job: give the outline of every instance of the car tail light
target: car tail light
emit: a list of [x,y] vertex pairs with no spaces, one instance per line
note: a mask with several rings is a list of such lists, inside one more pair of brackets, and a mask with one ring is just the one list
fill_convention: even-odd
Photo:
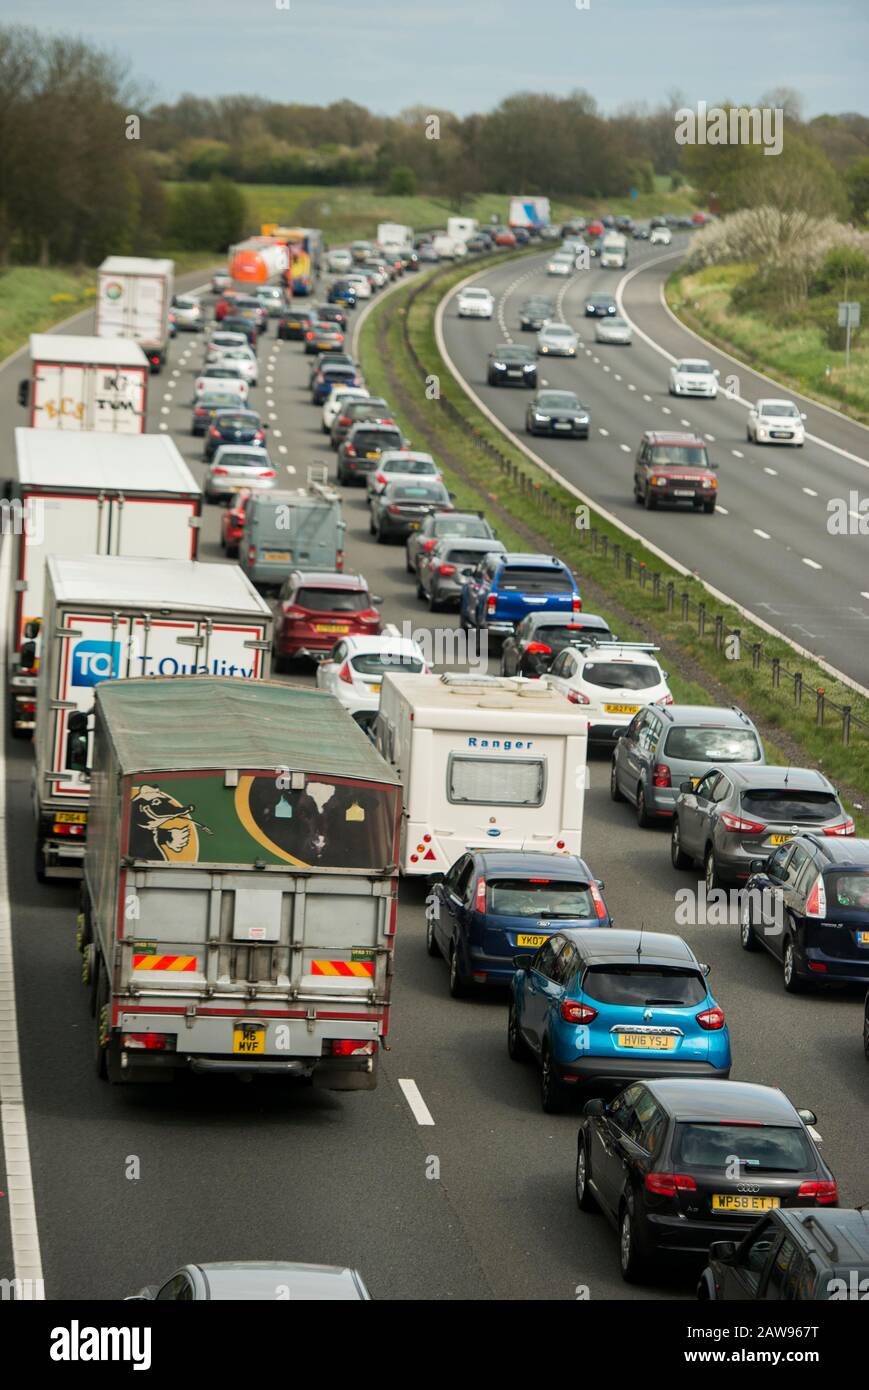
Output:
[[394,515],[396,516],[401,514],[401,507],[397,504],[392,503],[388,506],[386,510],[390,515]]
[[[212,426],[209,432],[210,438],[220,438],[220,430],[216,426]],[[207,411],[203,411],[203,413],[208,413]]]
[[855,826],[854,821],[849,818],[833,826],[826,827],[823,832],[826,836],[849,836],[855,834]]
[[671,787],[671,774],[669,766],[665,764],[655,764],[653,774],[653,786],[666,788]]
[[258,471],[258,476],[262,478],[272,478],[276,476],[276,473],[274,469],[263,469]]
[[341,426],[349,426],[352,422],[351,417],[343,415],[339,418],[337,423]]
[[490,594],[487,599],[486,611],[488,616],[492,615],[496,612],[497,604],[497,598],[495,594]]
[[681,1191],[697,1191],[696,1181],[690,1175],[659,1172],[650,1172],[645,1175],[644,1185],[649,1192],[658,1195],[674,1196]]
[[331,1055],[336,1056],[369,1055],[373,1054],[375,1047],[374,1041],[364,1041],[360,1039],[332,1039],[329,1044]]
[[171,1040],[169,1035],[154,1033],[123,1033],[121,1037],[122,1048],[127,1049],[162,1051],[170,1049]]
[[344,452],[345,452],[345,456],[356,457],[356,452],[355,447],[351,444],[346,444]]
[[575,614],[582,610],[582,600],[578,595],[574,595],[572,601],[572,610]]
[[381,485],[385,485],[387,480],[385,476],[379,471],[375,476],[375,482]]
[[345,661],[339,673],[339,679],[344,682],[352,685],[353,681],[352,675],[350,669],[349,661]]
[[256,430],[255,439],[260,442],[264,442],[265,438],[265,431],[261,429],[257,431]]
[[256,547],[252,544],[248,549],[248,563],[252,565],[255,563],[256,557]]
[[601,892],[596,881],[592,880],[589,885],[590,892],[595,906],[596,917],[600,920],[605,920],[608,914]]
[[432,538],[433,539],[428,539],[423,542],[421,548],[424,553],[428,553],[433,549],[436,544],[436,539]]
[[439,576],[448,577],[456,573],[456,565],[445,563],[439,566],[438,570]]
[[219,475],[223,476],[227,475],[228,469],[221,465],[212,466],[212,475]]
[[484,913],[486,909],[486,881],[484,877],[478,879],[475,892],[475,909],[477,912]]
[[578,705],[586,706],[591,703],[589,698],[581,692],[572,689],[567,692],[567,698],[568,702]]
[[544,643],[538,642],[529,642],[525,649],[526,654],[552,654],[552,649]]
[[836,1181],[809,1180],[801,1183],[797,1194],[798,1198],[813,1197],[817,1205],[833,1206],[838,1202],[838,1190]]
[[695,1016],[697,1022],[704,1030],[711,1031],[716,1031],[722,1029],[725,1024],[725,1016],[723,1011],[718,1005],[712,1008],[704,1011]]
[[762,833],[766,828],[765,824],[730,814],[723,811],[720,815],[720,819],[725,829],[731,832],[748,833]]
[[597,1017],[598,1011],[592,1007],[575,1000],[566,999],[561,1002],[559,1011],[561,1019],[569,1023],[587,1025]]
[[336,554],[336,569],[339,573],[343,571],[344,559],[344,554],[343,550],[338,550]]
[[673,697],[670,693],[655,701],[656,704],[664,706],[673,704]]
[[819,874],[808,897],[804,911],[806,916],[817,918],[825,918],[827,914],[827,906],[823,875]]

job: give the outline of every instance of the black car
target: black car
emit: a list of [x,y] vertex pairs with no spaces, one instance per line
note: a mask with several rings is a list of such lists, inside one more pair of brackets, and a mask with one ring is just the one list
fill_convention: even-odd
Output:
[[257,412],[245,409],[233,408],[222,408],[214,415],[207,430],[204,444],[203,457],[207,462],[212,460],[218,448],[224,445],[247,445],[265,448],[265,426]]
[[424,556],[430,553],[441,539],[496,539],[495,533],[482,513],[457,512],[452,510],[442,511],[434,509],[423,520],[418,529],[409,535],[406,544],[406,569],[408,573],[418,575],[420,564]]
[[402,265],[405,272],[416,272],[419,268],[419,258],[415,250],[405,250],[400,252],[398,258]]
[[304,340],[305,336],[315,319],[322,317],[319,310],[315,312],[309,308],[299,309],[291,307],[279,320],[277,327],[277,337],[282,340]]
[[590,418],[589,411],[573,391],[545,389],[537,390],[526,411],[526,432],[533,437],[540,434],[585,439],[589,438]]
[[578,614],[567,620],[564,615],[556,612],[529,613],[505,639],[502,646],[500,675],[508,676],[540,677],[548,672],[557,655],[568,646],[580,644],[584,638],[606,641],[616,640],[604,619],[594,614]]
[[544,298],[534,297],[523,302],[519,309],[519,320],[520,328],[524,331],[538,331],[546,321],[554,317],[555,313],[555,307],[552,301]]
[[219,325],[222,331],[238,333],[245,336],[249,345],[256,351],[259,334],[257,323],[249,317],[234,314],[225,316]]
[[740,938],[744,950],[755,951],[762,945],[781,962],[785,987],[790,992],[835,982],[869,984],[869,840],[810,832],[795,836],[763,859],[754,860],[741,907]]
[[420,523],[431,507],[448,508],[451,504],[450,494],[443,482],[422,478],[417,483],[408,480],[388,482],[383,490],[371,499],[370,532],[375,535],[379,544],[385,544],[394,539],[404,540]]
[[399,450],[405,447],[405,440],[396,424],[386,424],[379,421],[362,420],[354,424],[339,447],[337,458],[337,482],[346,485],[365,482],[367,473],[375,471],[382,453],[389,450]]
[[469,253],[481,253],[491,249],[491,241],[485,234],[477,233],[471,236],[467,239],[466,246]]
[[612,295],[602,293],[589,295],[585,307],[585,317],[602,317],[613,316],[618,313],[618,307],[616,301]]
[[333,448],[338,450],[354,424],[364,420],[375,420],[385,424],[393,425],[394,421],[391,408],[386,400],[380,397],[362,397],[357,399],[351,398],[343,403],[341,413],[334,418],[331,428],[330,441]]
[[709,1252],[709,1263],[699,1280],[697,1298],[706,1301],[849,1301],[869,1297],[869,1211],[857,1209],[813,1210],[779,1208],[760,1221],[739,1244],[731,1240],[713,1242]]
[[621,1274],[628,1283],[644,1278],[655,1255],[668,1253],[704,1257],[715,1240],[742,1240],[760,1217],[778,1208],[837,1206],[838,1190],[834,1176],[824,1162],[808,1127],[817,1123],[812,1111],[797,1111],[781,1090],[752,1083],[694,1078],[653,1079],[628,1086],[607,1103],[595,1098],[586,1103],[578,1135],[575,1199],[583,1212],[600,1208],[618,1231]]
[[488,355],[487,380],[489,385],[516,384],[534,389],[537,385],[537,355],[531,348],[508,344],[503,344],[493,349]]
[[349,319],[348,313],[340,304],[325,304],[317,305],[311,315],[312,321],[331,322],[346,330]]
[[218,412],[227,408],[234,410],[242,409],[236,393],[222,392],[217,385],[214,390],[209,391],[196,399],[193,406],[191,422],[191,435],[196,436],[204,435]]

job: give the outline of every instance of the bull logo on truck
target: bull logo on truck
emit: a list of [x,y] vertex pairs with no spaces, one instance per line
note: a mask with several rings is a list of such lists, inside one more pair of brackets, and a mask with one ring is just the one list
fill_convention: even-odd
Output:
[[199,855],[199,830],[211,835],[210,828],[193,819],[194,804],[185,805],[159,787],[144,784],[132,789],[128,852],[134,858],[148,860],[162,860],[168,862],[197,862]]

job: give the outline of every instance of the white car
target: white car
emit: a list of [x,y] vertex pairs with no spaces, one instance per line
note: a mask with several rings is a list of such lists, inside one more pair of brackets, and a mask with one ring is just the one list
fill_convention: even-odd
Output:
[[220,295],[232,286],[232,278],[227,271],[218,271],[213,274],[211,282],[211,289],[214,294]]
[[354,286],[357,299],[366,299],[372,297],[372,288],[368,276],[357,272],[353,272],[341,277]]
[[671,245],[672,239],[671,234],[669,229],[665,227],[656,227],[651,230],[649,238],[649,245],[663,245],[667,246]]
[[537,334],[537,352],[541,355],[576,357],[578,338],[576,333],[568,324],[549,320]]
[[748,441],[758,444],[767,443],[787,444],[802,447],[805,441],[805,413],[801,413],[795,403],[786,399],[760,399],[749,411],[746,431]]
[[617,316],[595,320],[595,342],[623,345],[632,345],[632,326],[626,319]]
[[366,387],[343,387],[339,389],[333,388],[323,405],[322,412],[322,429],[324,433],[331,434],[332,425],[340,412],[344,402],[350,399],[367,397],[371,394]]
[[349,249],[336,249],[329,252],[327,256],[327,268],[332,273],[341,274],[352,269],[353,263],[353,257]]
[[222,354],[229,349],[242,348],[249,348],[249,343],[245,334],[221,330],[219,328],[212,332],[205,342],[205,366],[214,365]]
[[249,384],[236,364],[230,366],[218,365],[206,367],[196,379],[194,386],[194,400],[209,392],[218,390],[223,394],[232,394],[238,396],[240,402],[245,402],[249,394]]
[[225,348],[215,360],[207,365],[235,367],[251,387],[257,386],[258,377],[258,365],[256,357],[252,350],[247,346],[243,347],[234,346]]
[[558,655],[545,679],[553,689],[560,691],[588,721],[588,742],[613,744],[643,706],[651,704],[668,705],[673,703],[666,676],[653,654],[659,648],[641,643],[600,642],[566,648]]
[[192,296],[175,296],[171,311],[175,318],[177,329],[198,332],[204,327],[204,314],[200,301]]
[[380,494],[388,483],[397,481],[404,482],[419,482],[421,478],[431,481],[444,482],[441,472],[430,453],[399,450],[387,450],[382,453],[376,468],[367,474],[366,483],[366,500],[370,504],[372,498]]
[[397,627],[388,625],[379,636],[349,636],[338,641],[326,660],[318,665],[316,675],[317,687],[331,693],[352,713],[378,709],[382,679],[385,672],[399,672],[405,674],[432,674],[421,649],[415,642],[399,636]]
[[457,296],[457,311],[458,317],[473,317],[485,319],[491,319],[493,315],[495,302],[491,292],[485,288],[472,286],[461,290]]
[[557,254],[547,262],[546,271],[547,275],[556,276],[568,276],[573,272],[574,266],[574,259],[573,255]]
[[708,361],[699,359],[680,359],[669,370],[669,394],[677,396],[690,396],[716,398],[718,393],[718,379],[720,374],[718,369],[713,369]]

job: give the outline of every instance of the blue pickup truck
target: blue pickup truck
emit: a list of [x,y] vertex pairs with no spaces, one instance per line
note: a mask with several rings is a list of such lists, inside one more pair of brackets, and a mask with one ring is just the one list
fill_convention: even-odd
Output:
[[516,625],[531,612],[546,611],[577,613],[582,609],[581,595],[574,576],[563,562],[551,555],[516,553],[489,553],[470,575],[462,588],[460,610],[460,626],[467,630],[486,631],[494,636],[503,637],[513,632]]

